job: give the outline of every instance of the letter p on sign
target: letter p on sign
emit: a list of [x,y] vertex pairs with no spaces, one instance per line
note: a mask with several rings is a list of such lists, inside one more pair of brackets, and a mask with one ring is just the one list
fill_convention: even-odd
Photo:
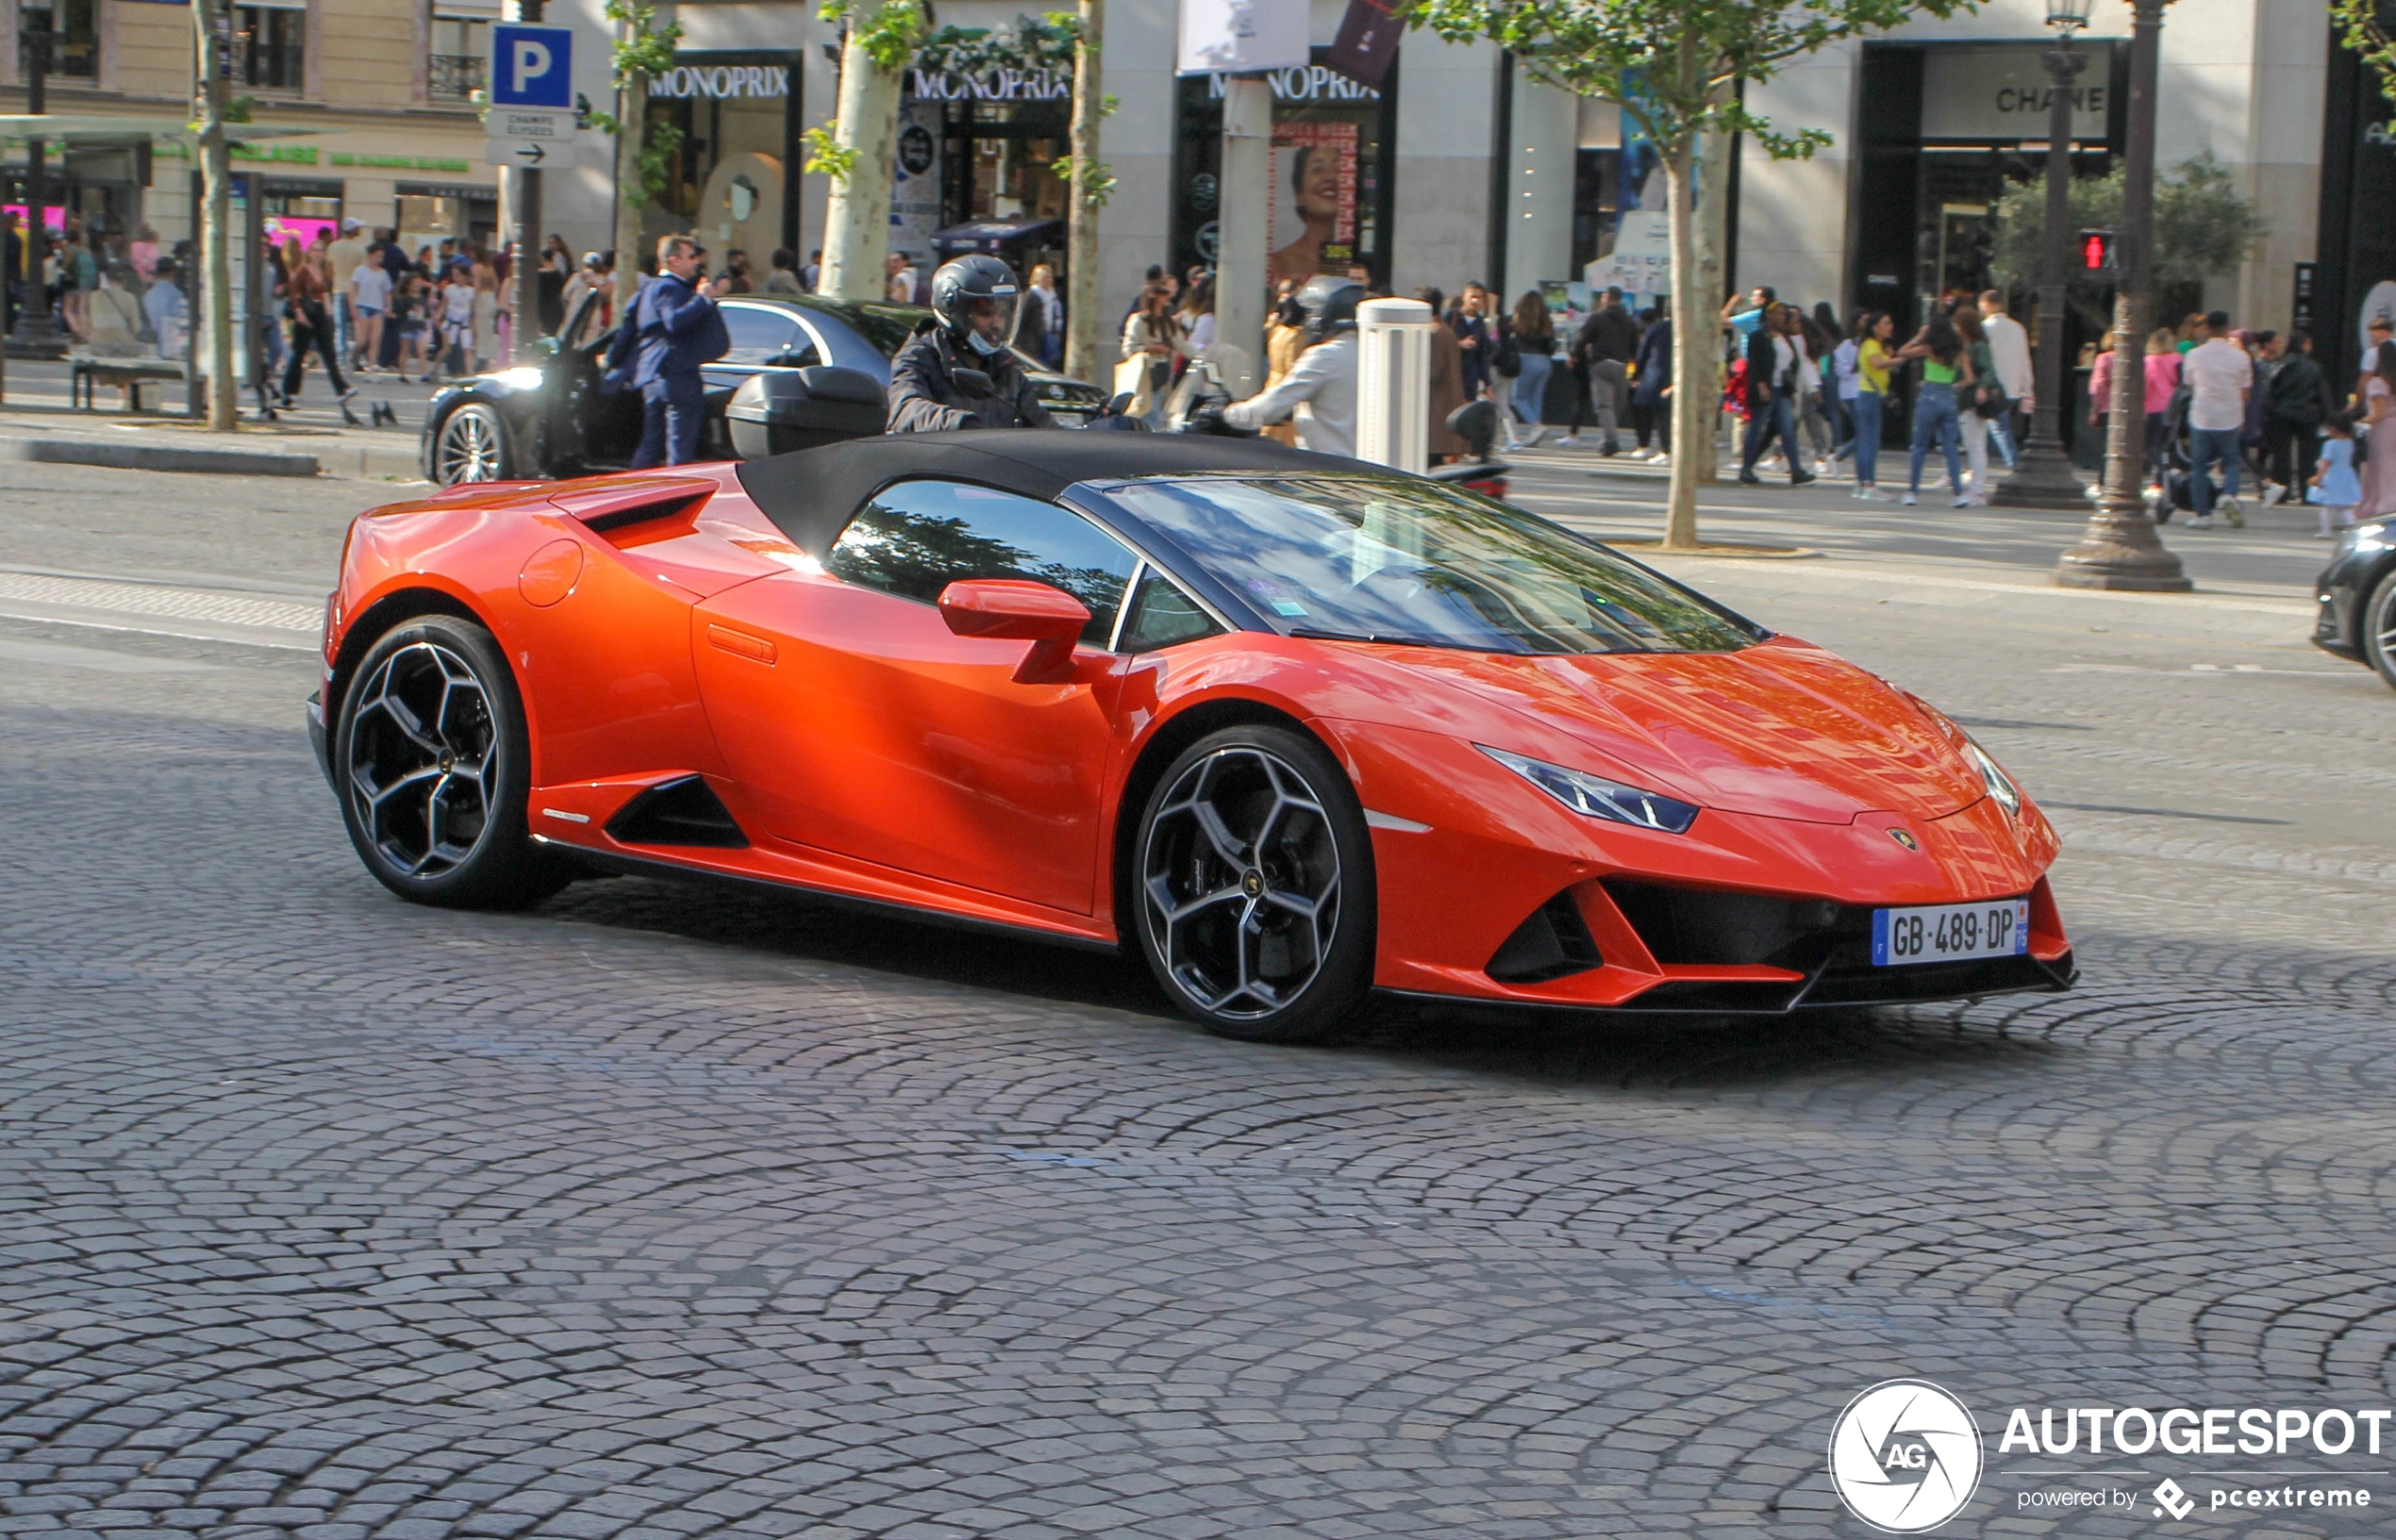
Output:
[[565,108],[572,106],[572,31],[566,27],[500,25],[492,27],[491,96],[493,106]]
[[533,82],[547,75],[551,65],[551,53],[544,43],[531,39],[518,38],[513,45],[509,73],[511,80],[511,93],[521,95],[528,90]]

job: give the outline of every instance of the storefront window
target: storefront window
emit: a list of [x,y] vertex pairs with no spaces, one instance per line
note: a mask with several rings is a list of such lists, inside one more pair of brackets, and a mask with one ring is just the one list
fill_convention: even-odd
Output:
[[478,245],[489,245],[497,235],[497,204],[494,190],[487,188],[401,183],[397,190],[398,240],[411,258],[423,248],[438,249],[440,241],[463,238]]
[[285,236],[296,238],[305,250],[321,235],[329,240],[338,238],[342,209],[342,190],[339,183],[301,184],[264,182],[261,207],[264,232],[270,242],[279,245]]
[[[1269,73],[1274,101],[1268,226],[1269,271],[1272,278],[1304,280],[1318,273],[1351,274],[1375,288],[1388,287],[1390,259],[1388,243],[1394,154],[1395,70],[1377,92],[1320,63],[1327,50],[1316,49],[1317,64]],[[1222,76],[1199,75],[1180,80],[1174,240],[1177,267],[1215,264],[1219,243],[1221,154],[1223,86]]]
[[[1071,75],[1040,68],[971,75],[919,67],[907,72],[893,199],[892,246],[926,268],[963,251],[989,251],[1024,272],[1037,261],[1059,262],[1069,190],[1064,169],[1069,157]],[[977,226],[970,245],[941,234],[970,223]]]
[[786,217],[796,99],[790,92],[800,61],[797,54],[707,53],[677,55],[675,66],[652,81],[646,113],[651,124],[670,124],[682,135],[673,177],[659,196],[643,210],[644,246],[662,234],[691,231],[709,249],[711,267],[724,272],[735,251],[743,253],[754,279],[762,281],[774,248],[793,241]]

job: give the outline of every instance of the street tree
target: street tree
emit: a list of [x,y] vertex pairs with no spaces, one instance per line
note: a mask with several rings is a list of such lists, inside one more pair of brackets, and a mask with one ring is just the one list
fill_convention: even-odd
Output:
[[195,81],[192,122],[202,185],[198,271],[186,276],[189,309],[207,351],[197,362],[206,378],[207,425],[212,431],[230,432],[238,427],[238,388],[234,373],[234,337],[230,271],[230,185],[226,88],[221,58],[225,0],[194,0],[192,7]]
[[655,5],[646,0],[607,0],[604,15],[619,28],[611,51],[612,80],[618,96],[614,114],[592,113],[591,124],[616,137],[616,174],[614,310],[624,316],[638,290],[643,208],[669,190],[683,135],[678,126],[669,122],[651,122],[647,107],[650,80],[671,69],[682,31],[678,22],[657,23]]
[[2396,41],[2386,20],[2387,12],[2381,0],[2331,0],[2329,8],[2332,24],[2339,30],[2343,41],[2377,75],[2384,95],[2396,102]]
[[1413,0],[1407,19],[1454,43],[1487,38],[1508,50],[1527,75],[1575,94],[1612,101],[1658,150],[1667,180],[1672,295],[1678,319],[1673,328],[1672,455],[1665,548],[1689,550],[1698,545],[1696,508],[1699,460],[1710,455],[1716,405],[1710,397],[1677,386],[1712,375],[1698,364],[1702,350],[1719,348],[1708,291],[1699,287],[1690,178],[1700,141],[1709,134],[1744,134],[1776,158],[1804,158],[1831,138],[1818,128],[1784,135],[1742,106],[1741,88],[1770,79],[1789,63],[1838,41],[1888,29],[1919,15],[1942,18],[1975,7],[1976,0]]
[[[2154,200],[2154,276],[2169,284],[2197,284],[2239,266],[2253,254],[2268,224],[2256,205],[2239,192],[2232,174],[2208,149],[2157,180]],[[2045,240],[2045,193],[2042,180],[2013,184],[2001,195],[1995,207],[1996,237],[1990,254],[1991,273],[2002,286],[2034,284]],[[2119,227],[2123,218],[2123,174],[2119,166],[2104,176],[2073,177],[2069,191],[2069,215],[2073,230]],[[2082,271],[2073,277],[2069,295],[2097,331],[2110,323],[2108,303],[2104,296],[2112,275],[2101,282]]]
[[1100,126],[1108,106],[1102,92],[1101,57],[1105,0],[1079,0],[1074,43],[1074,78],[1070,133],[1067,326],[1064,355],[1065,372],[1077,378],[1099,380],[1102,330],[1099,299],[1099,216],[1112,188],[1112,175],[1100,160]]
[[904,71],[924,37],[927,19],[922,0],[882,0],[869,11],[853,0],[824,0],[818,13],[825,23],[845,25],[835,123],[829,131],[817,127],[805,136],[809,155],[805,169],[830,177],[820,292],[854,302],[884,299],[890,215]]

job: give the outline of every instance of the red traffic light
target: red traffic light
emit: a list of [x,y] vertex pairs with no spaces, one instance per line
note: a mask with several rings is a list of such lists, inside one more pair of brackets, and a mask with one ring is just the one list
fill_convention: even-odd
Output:
[[2109,229],[2085,229],[2080,232],[2079,246],[2081,264],[2084,271],[2092,272],[2109,270],[2115,267],[2115,232]]

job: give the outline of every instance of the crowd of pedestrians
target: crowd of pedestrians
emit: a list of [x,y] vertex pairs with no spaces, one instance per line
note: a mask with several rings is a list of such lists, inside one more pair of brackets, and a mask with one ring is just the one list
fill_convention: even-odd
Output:
[[74,347],[110,356],[181,357],[187,339],[191,307],[183,287],[191,266],[189,242],[163,250],[155,232],[146,225],[130,234],[87,225],[79,212],[65,210],[60,227],[50,235],[39,274],[29,272],[25,254],[25,232],[18,210],[0,211],[0,273],[6,273],[5,327],[13,331],[23,306],[39,305],[49,313]]

